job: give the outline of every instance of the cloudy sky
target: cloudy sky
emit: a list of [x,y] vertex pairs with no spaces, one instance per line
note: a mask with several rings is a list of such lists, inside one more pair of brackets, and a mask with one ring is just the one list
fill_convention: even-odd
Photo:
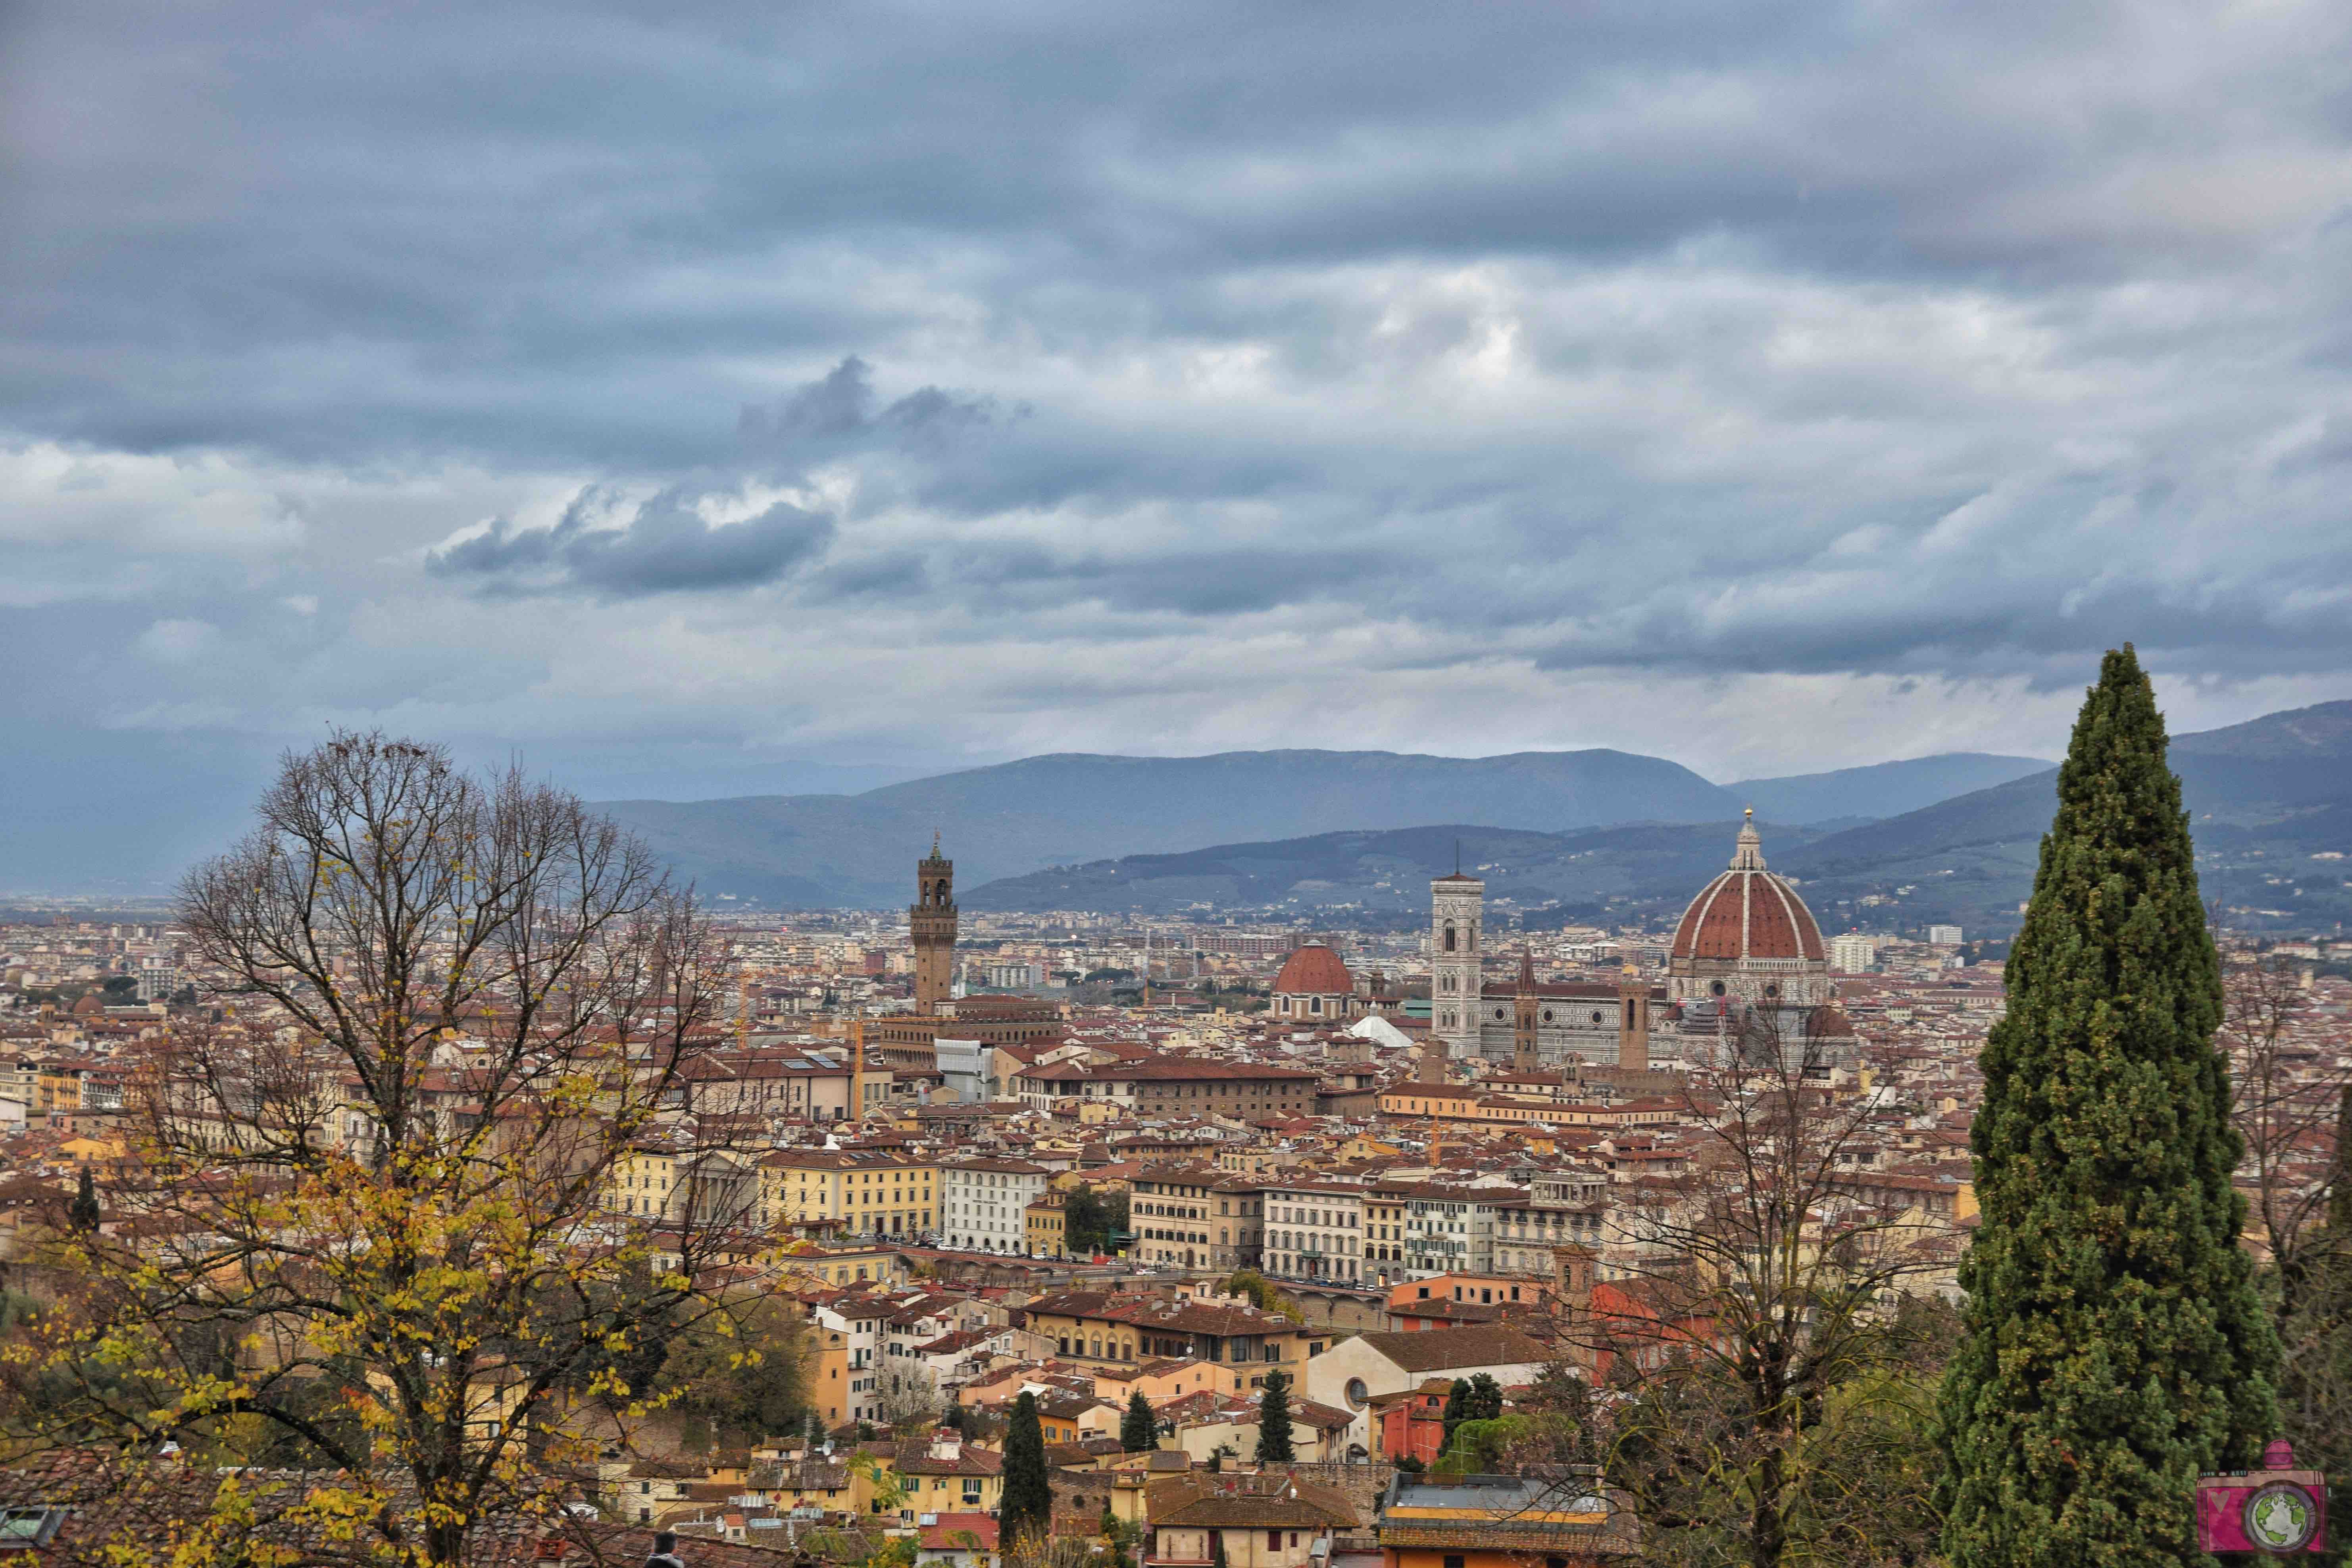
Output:
[[129,842],[243,791],[257,761],[334,722],[378,724],[550,768],[591,793],[713,794],[852,783],[1055,749],[1174,752],[1291,744],[1481,752],[1604,744],[1668,755],[1722,780],[1964,748],[2053,753],[2099,647],[2136,638],[2184,729],[2352,693],[2352,9],[2339,4],[1892,5],[1230,5],[327,7],[0,5],[0,626],[12,846]]

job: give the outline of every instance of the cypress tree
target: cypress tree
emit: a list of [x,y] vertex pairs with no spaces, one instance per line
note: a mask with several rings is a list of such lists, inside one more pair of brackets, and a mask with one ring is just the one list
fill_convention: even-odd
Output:
[[101,1212],[90,1168],[86,1165],[80,1171],[77,1194],[69,1205],[68,1223],[72,1229],[84,1233],[96,1232],[100,1223]]
[[1147,1451],[1157,1447],[1157,1422],[1151,1408],[1139,1389],[1132,1392],[1121,1423],[1120,1440],[1122,1450],[1130,1453]]
[[1050,1530],[1052,1501],[1042,1429],[1034,1394],[1024,1390],[1016,1400],[1004,1448],[1002,1497],[999,1512],[1000,1539],[1007,1553],[1013,1551],[1017,1538],[1025,1535],[1042,1542]]
[[1468,1410],[1470,1385],[1465,1380],[1456,1379],[1452,1382],[1441,1415],[1443,1428],[1441,1450],[1451,1446],[1454,1433],[1463,1421],[1469,1418]]
[[1277,1368],[1267,1374],[1261,1398],[1259,1430],[1255,1457],[1258,1462],[1287,1462],[1293,1459],[1292,1425],[1287,1396],[1290,1379]]
[[2210,1043],[2222,1012],[2219,964],[2200,902],[2191,841],[2151,688],[2130,647],[2106,655],[2059,772],[2057,816],[2042,841],[2033,895],[2007,969],[2008,1010],[1982,1050],[1985,1098],[1971,1131],[1981,1227],[1960,1268],[1967,1332],[1943,1384],[1940,1433],[1948,1461],[1944,1552],[1955,1568],[2095,1564],[2107,1568],[2195,1563],[2192,1487],[2200,1470],[2251,1465],[2273,1430],[2277,1344],[2238,1239],[2247,1206],[2230,1181],[2242,1145],[2231,1125],[2226,1058]]

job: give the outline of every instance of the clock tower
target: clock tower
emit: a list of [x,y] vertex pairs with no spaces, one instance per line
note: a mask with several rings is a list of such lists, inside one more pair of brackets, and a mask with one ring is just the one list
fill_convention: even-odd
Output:
[[919,1015],[934,1016],[950,996],[959,913],[952,894],[952,861],[942,857],[937,834],[930,855],[918,863],[918,899],[908,910],[914,959],[915,997]]

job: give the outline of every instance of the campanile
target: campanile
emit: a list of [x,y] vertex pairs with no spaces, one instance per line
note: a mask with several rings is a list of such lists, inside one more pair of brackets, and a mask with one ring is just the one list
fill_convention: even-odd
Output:
[[919,1015],[936,1015],[950,995],[959,914],[952,895],[953,862],[942,857],[937,834],[931,854],[918,864],[918,898],[908,912],[914,958],[915,996]]

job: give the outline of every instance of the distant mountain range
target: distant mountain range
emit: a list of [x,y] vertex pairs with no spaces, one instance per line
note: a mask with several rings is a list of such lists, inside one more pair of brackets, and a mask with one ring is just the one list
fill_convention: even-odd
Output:
[[602,803],[708,892],[792,906],[889,905],[908,899],[913,862],[938,831],[965,888],[1054,866],[1134,853],[1177,853],[1206,844],[1292,838],[1331,829],[1382,831],[1454,821],[1551,834],[1642,822],[1709,822],[1736,816],[1749,803],[1775,819],[1848,821],[1888,816],[1984,784],[2047,769],[2041,759],[1956,753],[1823,773],[1718,785],[1670,761],[1606,749],[1465,759],[1374,752],[1250,751],[1182,759],[1058,753],[887,785],[859,794],[758,796],[694,802],[633,800]]
[[[1724,820],[1563,833],[1509,832],[1479,826],[1341,833],[1060,867],[971,889],[963,902],[975,909],[1081,908],[1172,912],[1198,901],[1296,909],[1354,907],[1368,915],[1414,910],[1426,902],[1426,879],[1451,868],[1454,839],[1488,881],[1490,900],[1516,904],[1535,924],[1671,913],[1728,857],[1734,825]],[[2175,739],[2171,752],[2198,841],[2203,889],[2242,923],[2318,930],[2352,917],[2352,702],[2335,702]],[[1947,921],[1990,935],[2013,928],[2054,808],[2056,769],[2044,768],[1879,820],[1832,831],[1766,824],[1764,847],[1772,868],[1795,879],[1827,928],[1898,929]],[[1733,787],[1760,801],[1852,803],[1869,768]]]

